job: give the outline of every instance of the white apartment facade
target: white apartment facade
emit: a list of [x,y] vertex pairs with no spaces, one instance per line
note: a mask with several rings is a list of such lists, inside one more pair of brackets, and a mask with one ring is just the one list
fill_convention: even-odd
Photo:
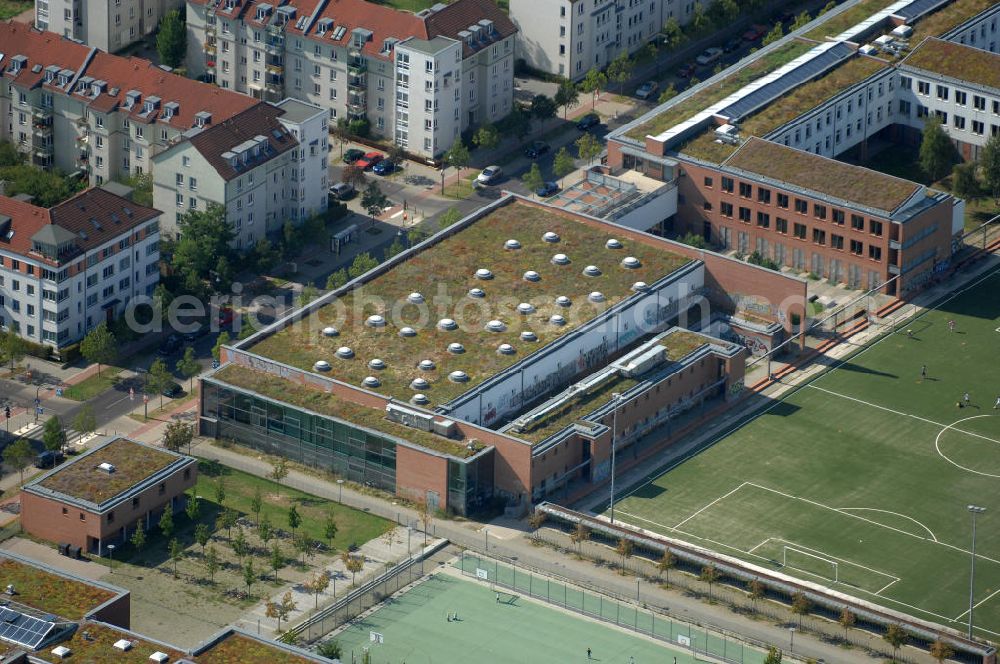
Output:
[[592,68],[602,69],[623,51],[633,54],[655,37],[668,19],[674,18],[682,25],[687,23],[693,14],[695,2],[687,0],[510,0],[510,15],[518,29],[518,55],[532,68],[578,81]]
[[140,40],[155,31],[161,18],[169,11],[183,9],[184,0],[35,0],[35,25],[41,30],[46,30],[106,51],[115,52]]
[[[279,5],[251,0],[188,0],[188,66],[191,73],[216,82],[220,87],[274,102],[286,98],[299,99],[327,109],[331,122],[366,120],[373,135],[394,140],[410,152],[428,157],[439,156],[467,128],[501,119],[513,109],[514,40],[517,28],[490,0],[462,0],[412,14],[362,0],[298,0]],[[439,86],[420,89],[423,101],[429,97],[438,110],[428,129],[424,118],[416,119],[408,99],[414,88],[408,80],[415,72],[398,69],[399,64],[416,55],[423,64],[430,55],[437,66],[433,71]]]
[[190,210],[205,210],[214,205],[223,207],[234,234],[234,247],[239,250],[250,250],[259,240],[280,234],[286,220],[296,224],[327,210],[329,144],[327,115],[325,110],[294,100],[278,105],[262,104],[213,127],[189,135],[156,156],[153,183],[154,204],[164,210],[163,227],[164,237],[176,237],[179,233],[179,219]]
[[21,200],[0,196],[0,329],[15,333],[32,342],[60,347],[78,342],[92,329],[103,321],[110,321],[120,316],[134,297],[151,296],[159,280],[159,210],[141,206],[103,189],[94,187],[48,210]]

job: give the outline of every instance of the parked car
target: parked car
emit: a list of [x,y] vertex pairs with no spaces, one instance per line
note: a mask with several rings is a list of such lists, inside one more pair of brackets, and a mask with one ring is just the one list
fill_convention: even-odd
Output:
[[353,197],[356,193],[355,187],[351,184],[342,182],[333,185],[329,189],[329,195],[338,200],[347,200]]
[[682,66],[676,71],[678,77],[685,78],[690,78],[695,73],[696,67],[694,63],[688,63]]
[[743,40],[737,37],[732,39],[731,39],[724,45],[723,49],[724,53],[730,53],[739,50],[743,45]]
[[355,162],[355,165],[364,170],[371,170],[376,164],[384,159],[384,155],[377,152],[369,152]]
[[160,346],[157,351],[157,354],[161,356],[168,356],[179,350],[182,344],[182,338],[176,334],[170,334],[164,342]]
[[499,180],[502,176],[502,168],[496,165],[492,165],[485,168],[476,178],[476,182],[481,185],[490,185]]
[[763,37],[769,31],[766,25],[755,24],[742,34],[742,39],[749,42],[755,41]]
[[535,159],[550,151],[550,145],[541,141],[534,141],[525,149],[525,156],[530,159]]
[[535,191],[536,195],[543,198],[552,196],[559,191],[559,187],[557,183],[553,181],[547,181]]
[[577,123],[577,128],[582,131],[585,131],[593,127],[599,126],[601,123],[600,117],[595,113],[590,113],[580,118],[580,119]]
[[175,382],[170,382],[162,391],[162,395],[169,398],[174,398],[182,394],[183,390],[179,384]]
[[387,159],[383,159],[376,163],[372,169],[375,174],[382,176],[388,175],[394,172],[396,169],[395,163]]
[[723,49],[716,47],[710,47],[697,56],[696,61],[697,64],[703,66],[711,64],[720,59],[724,52]]
[[37,455],[34,464],[36,468],[43,469],[55,467],[64,461],[65,457],[61,451],[44,451]]
[[345,151],[343,155],[343,162],[349,164],[353,163],[365,156],[364,151],[356,148],[352,148]]
[[646,81],[636,90],[635,95],[638,99],[645,100],[653,96],[657,91],[659,87],[658,83],[654,81]]

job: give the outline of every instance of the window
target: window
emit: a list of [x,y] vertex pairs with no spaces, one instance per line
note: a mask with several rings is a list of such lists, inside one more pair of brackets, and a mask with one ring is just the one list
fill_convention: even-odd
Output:
[[861,215],[853,214],[851,216],[852,220],[851,229],[863,231],[865,226],[864,219]]
[[706,176],[705,178],[704,176],[704,186],[711,188],[713,185],[713,178],[711,177]]
[[985,132],[985,126],[983,122],[975,120],[973,120],[972,125],[972,132],[977,135],[983,135]]
[[86,517],[85,513],[81,512],[79,514],[79,520],[82,522],[86,521]]
[[870,233],[880,238],[883,234],[883,223],[875,220],[870,220],[869,229]]
[[953,124],[955,128],[960,130],[964,130],[966,125],[965,119],[963,116],[955,115],[953,117]]
[[757,217],[756,224],[757,226],[765,229],[770,227],[770,218],[769,214],[763,212],[757,211]]
[[967,105],[967,93],[962,91],[956,90],[955,95],[955,103],[958,105],[963,106]]
[[918,81],[918,94],[929,96],[930,92],[930,83],[923,81]]
[[750,198],[752,195],[752,185],[748,183],[740,182],[739,185],[739,196],[746,198]]
[[817,219],[824,220],[827,218],[827,209],[825,205],[814,204],[814,215]]
[[812,237],[813,243],[821,245],[825,245],[826,241],[826,232],[820,229],[813,229]]
[[729,193],[733,193],[734,189],[734,179],[726,177],[721,177],[721,186],[722,190]]
[[132,500],[132,508],[137,510],[140,504],[140,500],[139,497],[134,497]]
[[107,513],[107,521],[109,524],[114,523],[115,519],[115,515],[113,510]]
[[845,215],[844,211],[834,208],[832,211],[832,219],[835,224],[843,226],[845,222]]
[[793,233],[794,237],[801,239],[806,239],[806,225],[799,223],[794,223],[793,228]]
[[726,202],[720,202],[720,214],[725,217],[732,218],[733,216],[733,204]]
[[880,261],[882,248],[875,245],[869,245],[868,250],[868,254],[869,258],[873,260]]
[[766,204],[770,204],[771,200],[771,190],[759,187],[758,186],[757,198],[758,202]]
[[808,202],[802,199],[795,198],[795,211],[800,214],[808,214]]
[[850,244],[850,253],[857,255],[863,255],[863,243],[860,241],[851,239]]
[[751,220],[751,211],[749,208],[740,206],[739,209],[739,220],[748,224]]
[[789,205],[789,198],[787,194],[779,193],[777,195],[777,207],[784,209],[788,209]]
[[163,496],[166,492],[166,487],[165,483],[160,482],[158,489],[158,494]]
[[986,107],[986,99],[979,95],[974,95],[973,105],[976,110],[985,111]]
[[936,95],[938,99],[946,101],[949,99],[949,87],[941,85],[936,85]]
[[775,227],[777,232],[783,234],[787,234],[788,230],[788,222],[786,218],[776,217],[775,222]]

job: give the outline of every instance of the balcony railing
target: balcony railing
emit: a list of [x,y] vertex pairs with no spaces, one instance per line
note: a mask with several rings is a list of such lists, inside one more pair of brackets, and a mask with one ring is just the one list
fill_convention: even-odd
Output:
[[32,113],[33,117],[38,118],[51,118],[53,114],[53,111],[52,107],[41,106],[37,106],[32,108]]
[[213,42],[206,42],[203,47],[205,53],[211,55],[215,55],[217,51],[216,44]]
[[347,63],[347,70],[350,75],[361,75],[367,71],[367,65],[364,58],[350,58]]

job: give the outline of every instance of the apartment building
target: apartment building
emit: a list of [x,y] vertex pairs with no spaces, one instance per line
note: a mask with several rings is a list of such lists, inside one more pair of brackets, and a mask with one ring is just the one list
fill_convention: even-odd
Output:
[[35,165],[87,176],[94,186],[136,173],[149,173],[152,157],[191,128],[205,127],[224,120],[259,103],[247,97],[168,72],[141,58],[115,56],[49,32],[45,32],[14,22],[0,23],[0,74],[6,83],[0,87],[0,116],[8,119],[0,124],[0,140],[12,141]]
[[46,30],[106,51],[115,52],[140,40],[155,31],[161,18],[169,11],[183,9],[184,0],[35,0],[35,26],[41,30]]
[[0,196],[0,329],[13,332],[30,341],[61,347],[80,341],[91,329],[103,321],[110,321],[122,314],[133,297],[151,295],[159,279],[159,211],[139,205],[101,188],[93,188],[47,210],[20,199]]
[[249,249],[269,234],[279,234],[286,220],[296,223],[327,210],[327,174],[329,151],[327,114],[325,110],[296,100],[287,100],[278,105],[262,103],[221,123],[199,131],[193,131],[154,158],[154,204],[164,210],[163,231],[165,236],[174,237],[178,234],[178,219],[190,210],[206,210],[211,205],[222,206],[235,235],[234,244],[237,249]]
[[510,15],[518,30],[518,56],[533,68],[578,81],[592,68],[601,69],[622,52],[634,53],[656,37],[667,20],[674,18],[682,25],[690,21],[696,3],[685,0],[510,0]]
[[449,5],[439,5],[415,14],[360,0],[296,0],[278,5],[250,0],[188,0],[188,71],[217,83],[220,87],[270,101],[294,98],[326,108],[331,121],[367,120],[372,134],[394,140],[410,152],[432,158],[443,154],[465,129],[501,119],[513,109],[513,87],[515,26],[491,0],[459,0]]

